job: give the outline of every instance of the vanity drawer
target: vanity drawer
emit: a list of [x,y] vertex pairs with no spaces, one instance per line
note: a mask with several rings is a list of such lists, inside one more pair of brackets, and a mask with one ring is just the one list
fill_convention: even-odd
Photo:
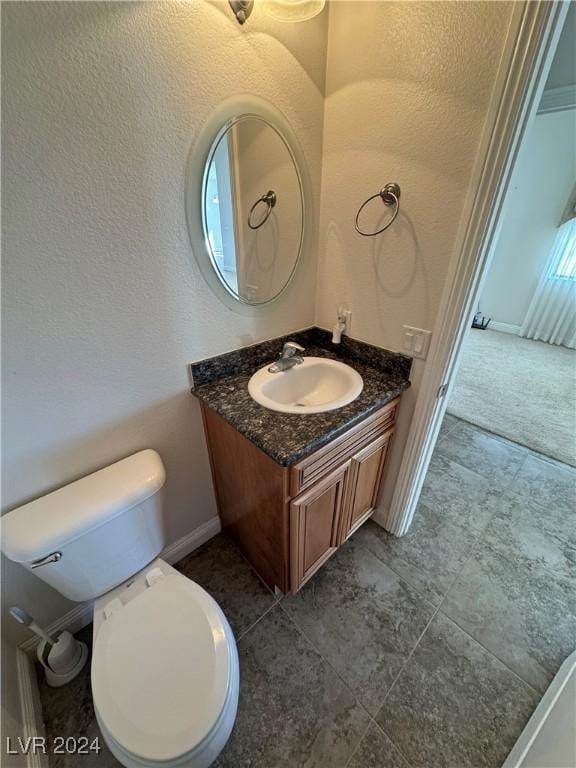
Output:
[[290,496],[293,497],[309,487],[327,473],[335,469],[349,459],[363,447],[381,436],[394,425],[399,401],[398,397],[374,414],[332,441],[327,445],[292,466],[290,473]]

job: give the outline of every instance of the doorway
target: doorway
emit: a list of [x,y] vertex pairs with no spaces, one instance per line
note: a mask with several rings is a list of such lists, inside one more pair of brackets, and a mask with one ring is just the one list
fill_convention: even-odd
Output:
[[[438,614],[464,632],[475,652],[507,667],[521,683],[542,697],[573,649],[576,635],[576,461],[576,394],[575,307],[570,295],[576,284],[574,248],[574,178],[576,171],[573,105],[547,110],[557,97],[548,83],[566,49],[576,90],[576,6],[555,9],[563,15],[543,20],[557,28],[539,36],[541,65],[531,86],[533,97],[515,148],[505,149],[511,166],[495,153],[491,171],[482,170],[487,186],[497,173],[493,194],[482,195],[482,183],[471,207],[474,211],[462,242],[470,244],[469,262],[462,256],[447,290],[445,310],[436,330],[436,355],[431,362],[426,397],[415,414],[407,460],[413,471],[400,480],[390,527],[400,538],[391,536],[374,525],[364,531],[372,551],[436,605]],[[560,151],[559,138],[566,125],[572,133],[552,178],[554,205],[549,184],[538,187],[531,201],[541,205],[517,204],[521,223],[513,232],[514,197],[521,194],[522,157],[528,165],[538,159],[534,141],[547,133],[545,152]],[[519,244],[549,203],[552,224],[546,238],[539,242],[534,232]],[[466,693],[472,700],[482,681],[475,675]],[[413,682],[419,686],[433,675],[428,665]],[[417,724],[424,713],[417,705],[410,713]],[[523,305],[518,296],[520,283],[527,285]],[[495,190],[508,173],[500,201]],[[547,173],[553,170],[549,155],[545,157]]]
[[512,176],[492,260],[480,291],[472,327],[466,335],[454,384],[448,400],[447,413],[565,464],[576,466],[576,208],[576,8],[574,4],[567,16],[536,116],[522,143]]
[[454,384],[464,344],[498,237],[513,172],[524,140],[529,132],[541,102],[547,80],[570,6],[562,2],[528,2],[514,7],[518,20],[513,26],[516,30],[507,41],[495,91],[499,96],[493,102],[478,151],[476,163],[459,230],[424,373],[392,499],[385,516],[385,529],[397,536],[403,536],[410,528]]

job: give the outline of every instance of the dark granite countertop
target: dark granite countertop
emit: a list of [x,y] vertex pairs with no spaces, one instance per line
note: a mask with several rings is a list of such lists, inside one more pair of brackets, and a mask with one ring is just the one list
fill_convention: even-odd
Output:
[[[193,395],[217,413],[260,449],[281,465],[288,466],[321,447],[395,398],[410,386],[409,375],[412,362],[410,358],[344,336],[338,345],[331,343],[331,334],[319,328],[311,328],[191,364]],[[253,373],[279,356],[285,341],[291,339],[306,347],[305,355],[338,359],[351,365],[363,377],[364,387],[358,398],[349,404],[336,410],[315,414],[285,414],[267,409],[254,401],[248,391],[248,382]]]

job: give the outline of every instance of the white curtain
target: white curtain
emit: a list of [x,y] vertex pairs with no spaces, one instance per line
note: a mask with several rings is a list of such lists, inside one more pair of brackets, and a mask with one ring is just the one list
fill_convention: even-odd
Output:
[[558,345],[576,348],[576,219],[572,218],[560,227],[557,235],[549,262],[532,300],[520,332],[521,336]]

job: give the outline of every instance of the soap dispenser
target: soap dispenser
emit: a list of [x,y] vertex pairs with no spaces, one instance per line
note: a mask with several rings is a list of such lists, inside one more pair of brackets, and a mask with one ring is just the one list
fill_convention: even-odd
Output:
[[340,344],[342,333],[348,332],[351,315],[351,312],[341,305],[338,309],[338,318],[336,323],[333,328],[332,337],[332,343],[336,344]]

